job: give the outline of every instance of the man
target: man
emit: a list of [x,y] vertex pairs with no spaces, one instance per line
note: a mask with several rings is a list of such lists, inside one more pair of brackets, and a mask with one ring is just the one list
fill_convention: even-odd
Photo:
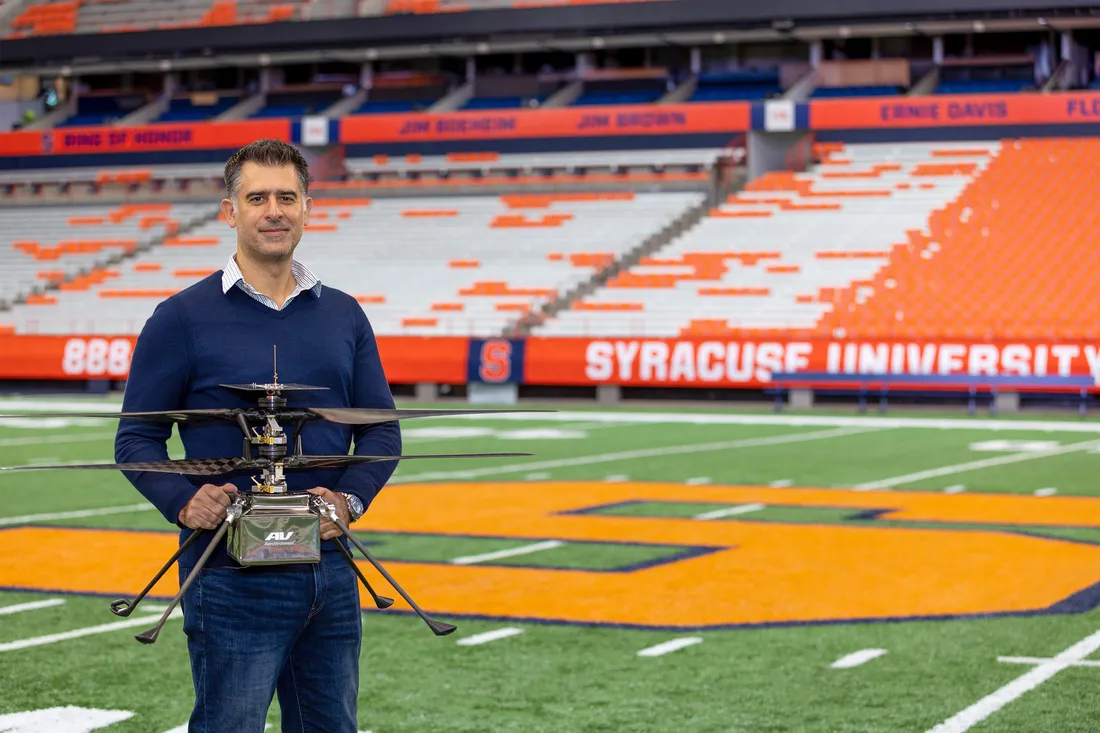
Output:
[[[237,251],[222,270],[160,303],[137,339],[123,403],[123,411],[255,406],[218,384],[272,381],[272,345],[278,346],[279,380],[328,387],[305,398],[310,406],[394,407],[368,320],[355,298],[322,284],[293,256],[311,211],[308,166],[298,150],[278,140],[259,140],[237,151],[227,162],[222,212],[237,235]],[[188,729],[190,733],[261,733],[273,696],[278,693],[284,732],[353,733],[357,730],[358,663],[361,641],[361,618],[357,580],[333,541],[342,534],[331,521],[321,520],[322,559],[319,564],[241,567],[219,546],[184,596],[182,605],[196,698]],[[219,526],[233,495],[251,484],[247,475],[219,486],[179,474],[123,472],[136,488],[181,530],[181,543],[194,530]],[[310,490],[332,504],[346,523],[358,519],[395,470],[395,462],[379,462],[338,469],[292,471],[286,476],[289,490]],[[116,462],[166,460],[170,425],[122,419],[116,438]],[[238,456],[242,435],[235,424],[179,424],[179,433],[189,458]],[[351,427],[321,422],[307,424],[301,433],[305,454],[347,454],[353,440]],[[356,455],[400,455],[401,439],[396,421],[354,430]],[[179,561],[181,583],[209,542],[212,532],[205,532]]]

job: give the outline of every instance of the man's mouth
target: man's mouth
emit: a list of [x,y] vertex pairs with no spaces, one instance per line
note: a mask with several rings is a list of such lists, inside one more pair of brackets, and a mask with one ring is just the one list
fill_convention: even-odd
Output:
[[267,229],[261,229],[260,232],[267,234],[279,234],[284,233],[289,231],[289,228],[271,228]]

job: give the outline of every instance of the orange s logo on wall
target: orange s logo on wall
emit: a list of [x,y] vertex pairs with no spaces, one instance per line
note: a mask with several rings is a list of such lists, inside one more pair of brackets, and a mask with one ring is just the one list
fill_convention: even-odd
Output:
[[[387,561],[385,566],[425,609],[442,617],[476,617],[653,628],[701,629],[759,625],[1077,611],[1096,605],[1100,545],[1027,535],[1013,528],[1100,527],[1100,499],[898,492],[872,494],[832,490],[584,482],[534,483],[406,484],[383,491],[362,523],[364,530],[401,533],[676,546],[705,549],[633,570],[590,571],[547,568]],[[0,587],[126,595],[139,590],[176,546],[173,534],[27,527],[0,531]],[[827,507],[867,518],[859,526],[748,520],[749,514],[711,521],[598,514],[592,508],[638,501],[705,504],[717,507],[752,504],[798,512]],[[174,572],[156,588],[156,595],[169,596],[177,589]],[[374,569],[359,561],[369,577]]]

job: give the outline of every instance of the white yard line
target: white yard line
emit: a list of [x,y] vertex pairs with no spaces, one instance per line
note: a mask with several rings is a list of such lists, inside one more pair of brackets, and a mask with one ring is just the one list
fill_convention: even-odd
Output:
[[111,515],[153,510],[154,506],[148,503],[140,503],[95,509],[77,510],[65,512],[33,514],[17,516],[0,517],[0,526],[7,526],[31,523],[35,522]]
[[1100,648],[1100,630],[1068,648],[1049,661],[1044,661],[1029,671],[947,720],[931,729],[927,733],[962,733],[968,730],[1025,693],[1045,682],[1072,664],[1081,661]]
[[757,503],[728,507],[706,512],[696,515],[694,519],[703,520],[712,520],[759,511],[765,509],[767,505]]
[[961,493],[965,491],[965,485],[960,484],[956,484],[944,488],[944,493],[949,494],[956,494]]
[[513,557],[556,548],[566,543],[559,540],[549,540],[504,550],[475,555],[458,557],[451,560],[451,564],[465,565]]
[[853,487],[858,490],[869,490],[896,486],[922,480],[993,467],[1084,451],[1100,447],[1100,440],[1092,440],[1075,443],[1050,450],[1031,453],[1016,454],[979,460],[911,473],[862,484]]
[[0,401],[0,413],[46,412],[55,413],[81,412],[112,413],[121,411],[121,402],[98,400],[61,400],[25,399],[6,399]]
[[1037,489],[1034,493],[1035,496],[1040,497],[1052,496],[1057,493],[1057,489],[1053,487],[1048,487]]
[[463,646],[471,646],[478,645],[518,635],[523,633],[522,629],[513,627],[512,626],[478,634],[468,637],[461,638],[456,641],[457,644]]
[[843,427],[910,428],[946,430],[981,430],[1023,432],[1056,432],[1100,434],[1100,421],[1051,421],[955,418],[913,418],[907,417],[744,414],[648,412],[624,412],[599,410],[591,412],[577,411],[562,411],[546,413],[506,413],[460,416],[454,419],[470,420],[546,422],[570,422],[581,421],[652,424],[737,425],[804,427]]
[[65,603],[65,599],[57,598],[54,598],[45,600],[23,603],[5,606],[0,606],[0,616],[41,609],[59,606]]
[[0,439],[0,447],[12,447],[28,445],[61,444],[84,442],[93,442],[113,438],[116,433],[112,431],[110,432],[82,433],[67,435],[49,435]]
[[788,479],[781,479],[769,482],[768,486],[772,488],[783,488],[790,487],[793,482]]
[[421,481],[477,478],[485,476],[535,470],[550,469],[656,457],[778,445],[849,436],[879,430],[872,427],[842,428],[710,443],[703,443],[615,452],[570,458],[511,464],[466,470],[428,472],[394,477],[389,483],[407,483]]
[[856,667],[866,663],[887,653],[886,649],[864,649],[844,656],[838,659],[830,665],[831,668],[838,669],[847,669]]
[[704,640],[700,637],[682,637],[658,644],[654,646],[638,651],[636,656],[645,657],[656,657],[688,647],[702,642]]
[[[845,427],[912,428],[949,430],[1038,431],[1100,434],[1100,421],[1049,421],[957,418],[918,418],[875,416],[844,416],[706,413],[644,412],[606,410],[563,410],[544,413],[513,413],[455,416],[445,419],[535,422],[577,422],[635,424],[757,425],[800,427]],[[16,399],[0,401],[0,412],[118,412],[122,403],[106,401],[63,401]],[[524,409],[521,403],[516,409]]]
[[[82,637],[142,626],[153,626],[160,616],[150,615],[111,623],[77,629],[71,631],[19,640],[0,644],[0,652],[12,651],[60,642]],[[177,609],[168,617],[171,619],[182,618],[182,611]]]
[[684,483],[691,486],[696,485],[705,485],[711,483],[711,477],[694,477],[686,480]]
[[613,483],[625,482],[629,480],[629,476],[624,474],[616,474],[612,475],[609,475],[604,478],[604,482]]
[[1061,662],[1052,658],[1023,657],[1007,656],[1002,657],[998,657],[998,662],[1022,664],[1038,665],[1050,663],[1057,663],[1066,666],[1100,667],[1100,661],[1096,660],[1084,660],[1072,662]]
[[524,477],[527,480],[535,481],[540,480],[545,480],[550,478],[551,474],[547,472],[536,472],[528,474]]

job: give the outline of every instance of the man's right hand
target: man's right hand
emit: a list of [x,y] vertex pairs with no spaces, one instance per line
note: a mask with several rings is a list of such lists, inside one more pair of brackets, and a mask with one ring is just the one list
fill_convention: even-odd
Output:
[[179,517],[180,523],[191,529],[216,529],[226,517],[225,510],[231,503],[238,489],[232,484],[226,484],[219,486],[211,484],[204,484],[181,511]]

